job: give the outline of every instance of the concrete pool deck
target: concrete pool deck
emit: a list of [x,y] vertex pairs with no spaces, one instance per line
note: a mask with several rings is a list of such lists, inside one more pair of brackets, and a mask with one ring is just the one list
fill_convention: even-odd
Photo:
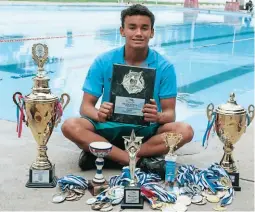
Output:
[[[26,188],[25,185],[28,179],[28,171],[29,167],[36,157],[37,151],[37,147],[29,128],[24,126],[21,138],[17,138],[16,129],[16,123],[3,120],[0,121],[0,165],[1,169],[0,186],[0,211],[9,211],[13,210],[26,211],[32,210],[37,211],[91,211],[90,206],[86,205],[86,200],[92,196],[87,190],[85,194],[79,201],[71,202],[66,202],[59,204],[53,204],[51,201],[52,195],[56,193],[56,188],[48,189],[44,189]],[[239,142],[235,145],[234,156],[240,171],[241,178],[240,183],[242,190],[241,192],[236,192],[234,198],[233,203],[227,207],[227,211],[254,211],[254,124],[252,124],[241,138]],[[90,180],[95,174],[95,170],[83,172],[79,168],[77,163],[80,151],[75,145],[65,139],[61,133],[53,132],[48,145],[48,154],[49,158],[56,166],[56,176],[62,177],[68,174],[80,175]],[[219,161],[223,154],[222,145],[216,135],[209,140],[209,145],[207,149],[203,149],[199,142],[193,142],[178,151],[178,163],[183,164],[193,164],[198,167],[203,168],[209,167],[211,163]],[[188,211],[212,211],[215,204],[209,203],[203,206],[190,205]],[[107,179],[113,175],[119,174],[120,170],[105,170],[103,172]],[[151,210],[147,202],[145,203],[145,211]],[[119,205],[114,207],[114,211],[120,211]]]

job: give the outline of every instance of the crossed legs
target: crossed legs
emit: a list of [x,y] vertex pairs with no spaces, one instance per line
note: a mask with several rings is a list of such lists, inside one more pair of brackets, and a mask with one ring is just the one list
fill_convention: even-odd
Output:
[[[152,137],[144,143],[142,145],[140,150],[137,155],[137,158],[155,156],[165,154],[168,152],[168,148],[166,147],[165,143],[161,134],[165,132],[170,132],[181,133],[183,137],[182,141],[178,144],[178,148],[179,148],[193,139],[193,130],[190,125],[180,122],[175,122],[173,123],[168,123],[163,125],[158,128],[156,135]],[[89,144],[94,141],[104,141],[109,142],[105,138],[97,134],[96,133],[93,125],[87,119],[81,118],[70,118],[65,121],[62,126],[62,131],[65,137],[72,141],[78,146],[84,150],[84,151],[89,152]],[[115,146],[113,146],[112,150],[108,156],[108,158],[120,164],[125,165],[129,165],[129,157],[126,151],[119,148]]]

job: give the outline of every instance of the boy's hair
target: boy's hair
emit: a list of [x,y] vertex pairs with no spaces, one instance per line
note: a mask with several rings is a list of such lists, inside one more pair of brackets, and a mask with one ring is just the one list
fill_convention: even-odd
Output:
[[121,15],[121,25],[124,29],[124,23],[126,16],[142,15],[145,16],[149,17],[151,21],[151,28],[153,28],[154,27],[155,17],[153,13],[145,6],[140,4],[136,4],[131,6],[126,9],[122,10]]

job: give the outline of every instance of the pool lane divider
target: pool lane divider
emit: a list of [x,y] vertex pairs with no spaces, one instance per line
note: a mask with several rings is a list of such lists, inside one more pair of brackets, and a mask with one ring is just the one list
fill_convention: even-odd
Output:
[[[29,38],[13,39],[2,39],[1,38],[0,43],[4,43],[19,42],[29,41],[42,40],[59,39],[66,38],[83,37],[91,36],[95,34],[80,34],[82,35],[63,36],[56,36],[40,37]],[[100,35],[109,35],[112,33],[100,33]]]

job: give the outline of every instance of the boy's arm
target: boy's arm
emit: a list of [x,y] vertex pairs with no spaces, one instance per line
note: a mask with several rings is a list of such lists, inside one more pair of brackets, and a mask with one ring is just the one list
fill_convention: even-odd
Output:
[[159,112],[158,115],[158,122],[159,124],[163,124],[167,123],[174,122],[176,118],[175,108],[176,104],[176,98],[169,98],[165,99],[161,99],[160,102],[162,110],[162,112]]
[[99,121],[98,116],[98,110],[95,106],[98,100],[98,97],[92,95],[88,93],[84,92],[82,102],[80,108],[80,115],[83,116],[87,116],[93,120],[95,121]]

